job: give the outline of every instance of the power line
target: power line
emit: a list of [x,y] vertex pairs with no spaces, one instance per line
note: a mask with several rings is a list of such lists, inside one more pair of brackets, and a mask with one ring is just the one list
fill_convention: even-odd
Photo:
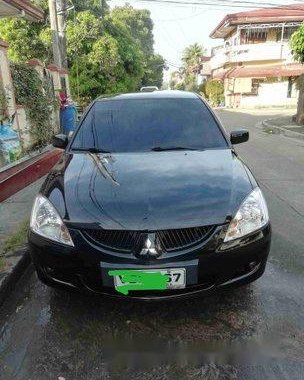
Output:
[[166,59],[166,64],[168,64],[168,65],[176,68],[179,69],[181,68],[181,65],[174,64],[170,62],[167,60]]
[[166,28],[165,29],[165,25],[160,24],[161,30],[165,33],[163,34],[165,38],[169,44],[169,46],[172,50],[176,52],[176,44],[169,33],[168,32]]
[[203,14],[204,13],[206,12],[204,11],[201,12],[193,14],[190,15],[185,17],[172,19],[153,19],[153,22],[173,22],[186,20],[192,18],[197,17]]
[[136,2],[151,3],[165,5],[172,5],[182,7],[186,7],[195,5],[196,7],[200,7],[211,6],[214,8],[227,8],[234,9],[232,8],[253,9],[268,9],[272,8],[289,10],[293,10],[304,11],[303,7],[297,7],[295,3],[295,5],[284,5],[280,3],[266,3],[258,4],[255,2],[248,1],[246,2],[235,0],[222,0],[214,2],[211,0],[192,0],[188,1],[176,0],[132,0]]

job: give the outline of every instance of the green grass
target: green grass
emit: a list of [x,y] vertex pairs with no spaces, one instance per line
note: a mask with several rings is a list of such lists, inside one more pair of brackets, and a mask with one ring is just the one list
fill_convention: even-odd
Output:
[[0,272],[3,268],[4,270],[5,264],[5,262],[3,257],[0,257]]
[[[28,221],[26,221],[21,224],[16,232],[12,235],[5,241],[3,250],[3,254],[5,254],[8,252],[13,251],[24,246],[26,244],[27,240],[27,234],[29,225]],[[1,268],[1,263],[0,266]]]

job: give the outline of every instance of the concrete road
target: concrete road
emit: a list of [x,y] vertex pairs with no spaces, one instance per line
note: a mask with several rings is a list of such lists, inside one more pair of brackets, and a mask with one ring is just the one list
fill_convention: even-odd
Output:
[[153,379],[157,380],[174,379],[262,379],[304,379],[304,373],[304,198],[304,142],[265,133],[255,125],[263,119],[280,112],[237,112],[220,111],[219,115],[228,130],[244,126],[250,129],[250,142],[240,145],[237,149],[256,175],[263,189],[268,202],[273,225],[273,241],[269,263],[265,275],[255,283],[247,287],[215,296],[183,302],[156,304],[126,303],[53,291],[40,284],[31,270],[27,272],[10,298],[0,310],[0,380],[30,379],[34,380],[55,379],[77,380],[82,379]]

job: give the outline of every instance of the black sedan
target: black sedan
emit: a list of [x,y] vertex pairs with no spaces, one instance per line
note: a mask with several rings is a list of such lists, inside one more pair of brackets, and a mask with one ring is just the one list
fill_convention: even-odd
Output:
[[89,108],[70,142],[65,135],[54,136],[54,147],[65,149],[61,159],[48,176],[35,200],[32,212],[29,237],[30,251],[40,280],[50,286],[75,289],[113,296],[146,299],[162,299],[209,293],[222,289],[255,281],[263,274],[270,248],[271,230],[266,202],[254,177],[235,151],[232,145],[247,141],[250,134],[245,129],[232,132],[230,138],[207,103],[196,94],[176,91],[157,91],[149,93],[137,93],[98,98]]

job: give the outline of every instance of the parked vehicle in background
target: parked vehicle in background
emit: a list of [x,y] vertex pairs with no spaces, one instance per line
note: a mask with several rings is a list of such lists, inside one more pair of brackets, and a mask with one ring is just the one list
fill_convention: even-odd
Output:
[[157,91],[160,89],[156,86],[144,86],[146,87],[141,87],[140,92],[152,92]]

